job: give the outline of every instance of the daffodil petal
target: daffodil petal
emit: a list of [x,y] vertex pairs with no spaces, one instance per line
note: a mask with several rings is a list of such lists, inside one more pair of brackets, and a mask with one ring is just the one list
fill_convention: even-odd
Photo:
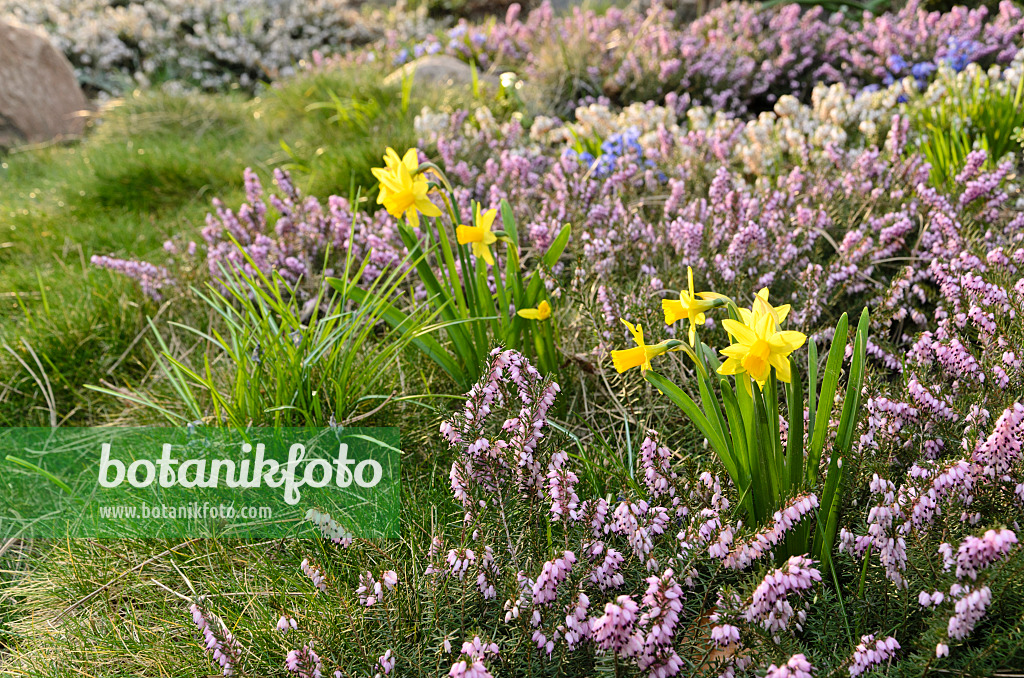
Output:
[[679,300],[669,299],[662,299],[662,307],[666,324],[670,326],[676,322],[686,317],[685,309]]
[[621,373],[635,367],[642,367],[647,361],[647,357],[645,349],[641,345],[630,349],[611,351],[614,366],[617,372]]
[[749,327],[745,324],[741,323],[730,318],[722,321],[723,328],[730,334],[732,334],[740,343],[751,344],[757,341],[758,337],[754,330]]
[[772,353],[769,358],[770,363],[776,370],[778,379],[789,384],[791,381],[791,375],[790,362],[788,357],[778,353]]
[[796,331],[783,331],[775,333],[768,338],[768,343],[774,350],[789,353],[799,349],[806,342],[806,335]]

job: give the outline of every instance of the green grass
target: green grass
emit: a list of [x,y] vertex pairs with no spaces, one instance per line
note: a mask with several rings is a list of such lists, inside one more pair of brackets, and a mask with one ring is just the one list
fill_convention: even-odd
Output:
[[[435,96],[413,96],[399,84],[382,86],[380,73],[365,69],[322,72],[291,80],[252,100],[236,95],[175,96],[153,92],[133,95],[99,113],[82,144],[16,151],[0,159],[0,376],[0,425],[48,424],[54,420],[77,426],[107,422],[119,417],[118,399],[84,390],[87,383],[132,390],[153,365],[146,343],[146,317],[160,314],[163,321],[190,319],[196,301],[188,294],[168,294],[168,309],[143,296],[131,283],[87,263],[94,254],[163,262],[162,242],[174,236],[197,240],[213,196],[234,207],[242,201],[242,170],[251,165],[269,186],[271,170],[279,165],[297,170],[295,178],[303,193],[324,196],[333,192],[347,195],[351,186],[372,186],[370,167],[380,164],[382,138],[398,148],[414,144],[413,119],[423,105],[445,103]],[[15,348],[21,361],[2,348],[3,342]],[[463,94],[438,94],[458,102]]]

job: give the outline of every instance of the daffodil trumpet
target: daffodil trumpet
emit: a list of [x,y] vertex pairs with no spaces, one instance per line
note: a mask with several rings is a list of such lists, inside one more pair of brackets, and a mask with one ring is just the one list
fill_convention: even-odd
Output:
[[634,325],[623,319],[620,319],[631,334],[636,345],[632,348],[611,351],[611,355],[615,369],[619,374],[638,366],[643,374],[652,369],[651,359],[673,350],[678,350],[686,346],[683,342],[674,339],[663,341],[657,344],[651,345],[646,344],[642,325]]
[[732,301],[723,295],[711,292],[705,292],[695,293],[692,267],[687,267],[688,289],[680,291],[678,299],[662,299],[662,307],[666,324],[670,326],[681,320],[688,320],[690,324],[688,337],[691,346],[695,345],[697,325],[703,326],[706,321],[705,313]]

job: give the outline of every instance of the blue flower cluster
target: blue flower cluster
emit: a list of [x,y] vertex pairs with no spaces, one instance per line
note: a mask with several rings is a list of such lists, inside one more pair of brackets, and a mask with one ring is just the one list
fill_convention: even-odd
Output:
[[597,177],[607,177],[614,172],[618,160],[623,157],[628,157],[635,160],[637,164],[644,167],[651,168],[655,166],[653,161],[645,156],[643,148],[639,142],[640,130],[634,126],[624,131],[613,134],[602,142],[598,156],[586,151],[578,151],[574,149],[567,149],[566,154],[575,157],[581,162],[590,166],[593,175]]
[[[929,79],[937,69],[936,63],[923,61],[910,64],[902,55],[890,55],[886,62],[887,72],[882,82],[887,86],[893,84],[896,80],[911,75],[917,83],[919,89],[924,89]],[[947,64],[956,72],[962,72],[970,62],[975,61],[982,47],[977,41],[969,39],[962,40],[955,37],[950,37],[947,42],[947,48],[945,56],[936,61]],[[905,97],[901,96],[899,101],[906,101]]]
[[911,65],[900,55],[892,55],[888,57],[886,64],[888,71],[883,79],[884,85],[891,85],[897,80],[909,75],[913,76],[917,83],[919,88],[923,89],[926,86],[928,78],[937,70],[936,64],[929,62],[917,62]]
[[954,37],[950,37],[947,42],[947,51],[944,61],[949,64],[952,69],[958,73],[965,69],[968,64],[974,61],[976,56],[983,46],[977,41],[968,39],[962,41]]

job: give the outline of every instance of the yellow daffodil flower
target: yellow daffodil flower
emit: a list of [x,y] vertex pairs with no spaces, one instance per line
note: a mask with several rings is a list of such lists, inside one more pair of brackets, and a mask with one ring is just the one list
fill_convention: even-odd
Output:
[[753,303],[750,310],[744,309],[739,309],[743,322],[748,325],[753,326],[755,319],[765,315],[771,315],[775,322],[775,328],[778,329],[785,320],[791,309],[790,305],[786,304],[775,307],[769,301],[769,292],[767,288],[762,288],[755,296]]
[[418,151],[410,148],[401,159],[393,149],[388,148],[384,157],[385,167],[370,169],[381,184],[377,201],[393,216],[398,217],[404,216],[414,228],[419,226],[419,214],[430,217],[439,217],[442,211],[427,198],[429,183],[425,175],[418,172]]
[[663,299],[662,304],[666,324],[671,326],[679,320],[688,319],[690,323],[689,332],[689,342],[692,347],[695,343],[695,333],[698,325],[702,325],[706,322],[705,312],[725,303],[725,297],[714,293],[704,292],[695,294],[692,268],[688,266],[688,290],[680,291],[679,300]]
[[458,243],[463,245],[471,244],[474,255],[482,259],[489,265],[494,266],[494,258],[489,246],[497,241],[497,237],[492,231],[492,226],[497,214],[497,210],[493,209],[481,214],[479,204],[476,205],[475,226],[459,225],[456,231]]
[[535,308],[528,308],[517,311],[517,315],[526,319],[542,321],[545,320],[551,316],[551,307],[548,301],[544,300]]
[[803,345],[807,338],[804,334],[794,331],[778,331],[774,313],[766,313],[756,318],[752,326],[730,319],[723,320],[723,326],[729,334],[735,338],[736,342],[721,351],[727,359],[717,371],[724,375],[748,374],[762,390],[773,366],[780,381],[790,383],[791,377],[789,355]]
[[671,349],[669,344],[672,343],[678,346],[681,342],[673,342],[667,341],[651,346],[646,345],[642,328],[639,324],[635,326],[621,318],[621,320],[632,334],[637,346],[629,349],[612,351],[611,354],[616,371],[620,373],[635,367],[640,367],[642,372],[652,369],[650,360],[665,353]]
[[[384,156],[385,168],[376,168],[371,170],[380,181],[378,171],[385,172],[390,171],[394,173],[398,171],[398,166],[404,164],[411,175],[416,175],[419,166],[418,155],[418,150],[414,148],[408,149],[404,156],[400,157],[393,148],[388,147]],[[383,185],[381,185],[377,203],[382,205],[388,189]]]

